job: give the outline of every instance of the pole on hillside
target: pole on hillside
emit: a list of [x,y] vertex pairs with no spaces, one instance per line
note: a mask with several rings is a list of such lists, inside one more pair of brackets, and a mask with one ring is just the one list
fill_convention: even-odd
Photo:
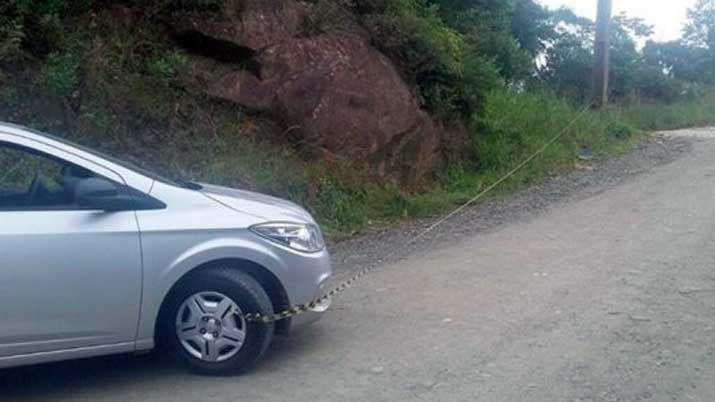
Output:
[[595,57],[593,81],[593,99],[595,106],[600,107],[607,104],[608,100],[609,74],[610,29],[612,13],[612,0],[598,0],[598,12],[596,26],[595,51]]

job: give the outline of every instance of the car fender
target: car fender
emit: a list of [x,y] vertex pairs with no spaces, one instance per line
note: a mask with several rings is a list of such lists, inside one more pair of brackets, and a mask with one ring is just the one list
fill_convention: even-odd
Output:
[[266,245],[257,240],[228,236],[222,236],[194,244],[182,252],[158,272],[145,272],[144,300],[142,304],[142,312],[137,337],[137,345],[139,349],[152,347],[156,321],[157,321],[162,304],[166,299],[173,287],[192,271],[218,261],[230,259],[247,261],[256,264],[265,268],[281,280],[280,275],[282,262],[281,258]]

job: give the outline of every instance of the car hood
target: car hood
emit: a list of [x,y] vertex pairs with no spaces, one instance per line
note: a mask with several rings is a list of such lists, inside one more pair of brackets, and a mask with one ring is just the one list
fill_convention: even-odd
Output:
[[225,206],[238,212],[248,214],[267,222],[298,222],[316,224],[311,215],[298,205],[289,201],[274,197],[258,193],[214,185],[201,183],[202,189],[200,190],[204,195]]

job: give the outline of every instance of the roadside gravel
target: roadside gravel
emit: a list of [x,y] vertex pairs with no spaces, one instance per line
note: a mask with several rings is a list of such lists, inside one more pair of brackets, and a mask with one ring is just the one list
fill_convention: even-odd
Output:
[[351,273],[373,264],[391,264],[403,258],[427,251],[489,230],[510,222],[529,220],[556,202],[584,198],[596,194],[660,165],[667,164],[690,152],[695,137],[684,130],[665,134],[655,134],[642,139],[632,151],[618,157],[602,161],[581,161],[579,169],[569,174],[552,178],[539,185],[522,190],[508,197],[489,199],[464,211],[439,227],[419,241],[407,248],[404,247],[412,238],[434,223],[442,216],[426,219],[419,219],[384,228],[368,228],[358,237],[340,242],[331,247],[335,271],[335,282],[343,279]]

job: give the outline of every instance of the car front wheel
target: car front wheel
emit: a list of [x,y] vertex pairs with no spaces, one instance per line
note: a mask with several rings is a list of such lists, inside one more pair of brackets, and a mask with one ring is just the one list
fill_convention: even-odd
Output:
[[271,341],[275,325],[245,320],[244,314],[272,315],[273,311],[271,302],[265,291],[257,281],[245,273],[228,268],[218,268],[200,271],[185,278],[171,294],[165,312],[162,316],[163,334],[174,355],[195,371],[206,374],[219,375],[239,373],[251,368],[265,352]]

